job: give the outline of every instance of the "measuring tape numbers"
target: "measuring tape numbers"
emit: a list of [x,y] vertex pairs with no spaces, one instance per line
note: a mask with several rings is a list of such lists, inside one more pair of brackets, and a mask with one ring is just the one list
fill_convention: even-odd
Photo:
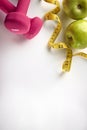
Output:
[[62,49],[66,49],[67,51],[66,59],[63,64],[62,66],[62,70],[65,71],[63,72],[70,71],[72,58],[72,50],[64,43],[63,42],[55,43],[55,41],[59,34],[61,30],[62,26],[61,21],[58,15],[58,13],[60,10],[60,5],[58,1],[59,0],[43,0],[46,2],[56,5],[56,8],[55,8],[47,13],[45,14],[44,19],[47,20],[53,20],[57,22],[57,25],[55,29],[54,30],[54,31],[51,36],[48,42],[48,46],[49,48]]

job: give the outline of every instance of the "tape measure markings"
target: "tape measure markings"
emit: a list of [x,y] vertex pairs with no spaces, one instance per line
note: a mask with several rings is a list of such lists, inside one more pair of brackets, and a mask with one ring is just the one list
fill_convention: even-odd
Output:
[[57,15],[60,10],[60,5],[58,1],[56,0],[43,0],[46,2],[56,5],[56,8],[52,10],[45,14],[44,19],[47,20],[53,20],[57,22],[57,25],[54,31],[53,32],[53,33],[50,38],[48,42],[48,46],[49,48],[60,49],[66,49],[67,52],[65,61],[64,62],[62,66],[62,70],[65,72],[69,72],[71,67],[72,57],[75,56],[80,56],[84,58],[87,58],[87,54],[83,52],[81,52],[73,54],[72,49],[70,48],[64,43],[63,42],[55,43],[55,41],[59,34],[61,30],[62,26],[61,21],[58,15]]

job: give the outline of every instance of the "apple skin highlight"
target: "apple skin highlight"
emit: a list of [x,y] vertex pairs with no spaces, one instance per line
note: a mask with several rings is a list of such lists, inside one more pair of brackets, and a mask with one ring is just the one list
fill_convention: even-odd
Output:
[[72,48],[79,49],[83,49],[87,47],[87,20],[77,20],[79,21],[75,21],[70,24],[65,31],[65,40],[68,46]]
[[87,17],[87,0],[63,0],[63,9],[66,14],[71,18],[77,20],[82,19],[86,17]]

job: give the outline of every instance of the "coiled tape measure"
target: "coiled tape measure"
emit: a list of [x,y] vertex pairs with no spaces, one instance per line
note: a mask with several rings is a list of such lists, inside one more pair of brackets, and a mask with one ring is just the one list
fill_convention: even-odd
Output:
[[60,49],[66,49],[67,52],[65,61],[64,62],[62,66],[62,70],[65,72],[69,72],[71,67],[72,57],[75,56],[80,56],[84,58],[87,58],[87,54],[82,52],[80,52],[73,54],[72,49],[65,43],[61,42],[55,43],[55,41],[59,34],[61,30],[62,26],[61,21],[58,15],[57,15],[60,10],[60,5],[58,1],[59,0],[45,0],[43,1],[47,2],[51,4],[53,4],[57,7],[45,14],[44,18],[45,22],[47,20],[53,20],[57,22],[57,24],[56,28],[55,28],[53,33],[50,38],[48,42],[48,46],[49,48]]

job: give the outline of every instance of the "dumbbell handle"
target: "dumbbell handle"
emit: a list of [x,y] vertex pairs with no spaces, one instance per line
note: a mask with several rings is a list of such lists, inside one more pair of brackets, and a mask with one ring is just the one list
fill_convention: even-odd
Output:
[[10,2],[7,0],[1,0],[0,3],[0,9],[4,11],[6,13],[10,12],[15,11],[16,7]]
[[17,5],[16,12],[20,12],[26,14],[29,6],[30,0],[19,0]]

